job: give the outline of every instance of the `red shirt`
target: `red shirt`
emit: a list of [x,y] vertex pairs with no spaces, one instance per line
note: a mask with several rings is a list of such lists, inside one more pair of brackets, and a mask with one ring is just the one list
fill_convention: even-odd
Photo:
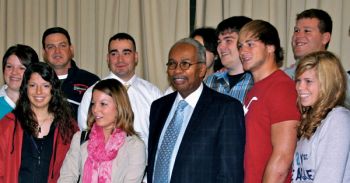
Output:
[[245,158],[244,162],[245,174],[245,183],[261,183],[267,163],[272,153],[271,134],[271,126],[276,123],[288,120],[300,120],[300,114],[296,104],[297,99],[297,95],[294,82],[282,71],[278,70],[262,80],[254,84],[254,85],[248,93],[245,102],[245,107],[249,108],[245,117],[246,121],[246,135]]
[[[0,183],[13,183],[18,182],[18,175],[21,164],[22,143],[23,139],[23,130],[21,127],[19,122],[17,122],[16,130],[13,139],[13,135],[15,124],[15,117],[13,113],[9,113],[0,120]],[[71,143],[64,144],[62,139],[58,132],[58,128],[56,128],[54,134],[54,141],[52,154],[50,164],[48,180],[48,183],[56,183],[60,174],[60,170],[67,151],[68,151]],[[73,119],[72,123],[76,123]],[[76,126],[76,131],[78,130]],[[13,152],[11,154],[12,148]]]

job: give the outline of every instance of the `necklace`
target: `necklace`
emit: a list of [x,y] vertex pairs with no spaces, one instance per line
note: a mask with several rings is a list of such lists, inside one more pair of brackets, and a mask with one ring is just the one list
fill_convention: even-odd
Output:
[[54,116],[50,115],[43,120],[42,121],[40,124],[38,119],[38,130],[37,128],[38,133],[41,133],[41,130],[42,126],[48,122],[52,122],[53,118],[53,117]]

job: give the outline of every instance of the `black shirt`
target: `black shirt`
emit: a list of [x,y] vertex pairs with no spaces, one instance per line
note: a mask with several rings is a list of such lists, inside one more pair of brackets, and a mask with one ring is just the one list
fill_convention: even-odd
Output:
[[235,75],[228,75],[229,82],[230,88],[231,88],[237,84],[241,79],[245,73],[243,71],[243,73]]
[[54,136],[55,126],[52,122],[48,135],[41,138],[37,138],[27,132],[24,131],[23,136],[21,163],[19,174],[19,183],[46,183],[48,179],[49,173],[50,162],[53,148]]

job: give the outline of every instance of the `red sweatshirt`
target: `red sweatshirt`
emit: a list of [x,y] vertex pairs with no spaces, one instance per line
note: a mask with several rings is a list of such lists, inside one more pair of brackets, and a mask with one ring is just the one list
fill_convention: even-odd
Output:
[[[23,138],[23,129],[18,121],[15,129],[15,117],[13,113],[8,113],[4,118],[0,120],[0,183],[13,183],[18,182],[18,176],[21,163],[22,144]],[[54,134],[54,141],[49,170],[48,183],[56,183],[59,177],[60,173],[60,169],[66,154],[70,147],[70,143],[64,144],[62,139],[58,132],[58,128],[56,128]],[[16,134],[13,135],[14,129]],[[78,130],[76,127],[76,131]],[[74,122],[74,120],[71,121]]]

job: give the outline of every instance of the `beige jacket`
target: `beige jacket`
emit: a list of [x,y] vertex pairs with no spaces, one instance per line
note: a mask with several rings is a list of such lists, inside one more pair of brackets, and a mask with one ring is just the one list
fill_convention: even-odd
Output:
[[[141,140],[136,136],[128,136],[125,140],[125,142],[119,150],[117,157],[113,160],[112,171],[112,183],[141,183],[144,173],[146,164],[146,157],[145,146],[142,140]],[[82,182],[83,173],[82,169],[88,156],[87,147],[89,140],[81,145],[80,143],[81,132],[77,132],[73,137],[69,151],[67,153],[64,161],[60,171],[60,176],[57,183],[76,183],[78,179],[81,172],[81,177],[79,182]]]

